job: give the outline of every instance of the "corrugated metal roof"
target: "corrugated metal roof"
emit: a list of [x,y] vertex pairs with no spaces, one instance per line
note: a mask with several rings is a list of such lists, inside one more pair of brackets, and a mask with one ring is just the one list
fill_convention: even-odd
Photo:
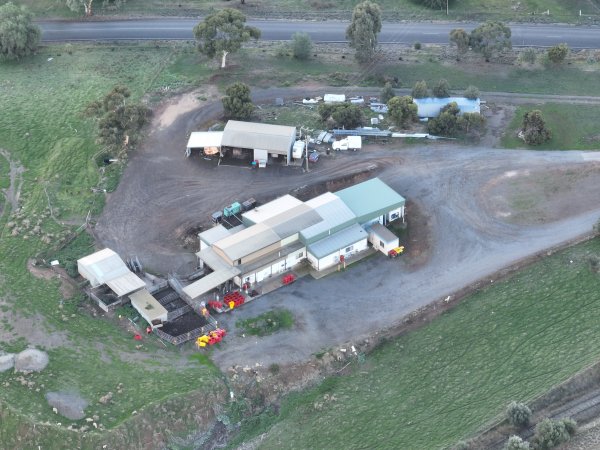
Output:
[[236,275],[240,272],[236,267],[232,266],[223,260],[220,256],[216,254],[212,248],[207,248],[195,254],[214,271],[230,270],[231,276],[232,277]]
[[140,289],[146,286],[145,282],[132,272],[128,270],[125,274],[119,277],[106,281],[106,285],[115,293],[120,297]]
[[364,223],[382,215],[405,204],[405,199],[377,177],[369,180],[336,192],[335,193],[349,208],[355,215],[359,223]]
[[377,222],[371,225],[367,231],[373,232],[375,236],[387,244],[391,243],[398,240],[397,236],[387,228]]
[[250,211],[243,213],[242,216],[245,222],[252,224],[261,223],[279,214],[290,210],[303,203],[303,202],[288,194],[278,198],[265,204],[261,205]]
[[221,250],[233,261],[237,260],[275,243],[281,240],[279,236],[269,227],[263,223],[259,223],[227,237],[216,242],[212,245]]
[[314,256],[319,259],[345,248],[367,238],[368,235],[364,229],[357,224],[351,226],[328,237],[307,246],[308,251]]
[[342,200],[332,193],[328,192],[306,202],[306,205],[311,206],[323,220],[302,230],[300,233],[302,239],[307,245],[328,235],[333,234],[350,225],[356,222],[356,218],[354,214]]
[[223,146],[242,148],[267,150],[271,153],[289,155],[296,136],[296,128],[291,126],[273,125],[269,124],[235,121],[229,120],[224,129],[222,143]]
[[227,270],[221,270],[210,273],[191,284],[183,288],[183,293],[188,296],[193,300],[198,297],[224,283],[232,278],[231,272]]
[[132,306],[141,314],[144,319],[150,323],[155,320],[159,320],[166,321],[167,319],[168,311],[145,289],[144,289],[129,295]]
[[426,98],[413,99],[413,102],[417,105],[418,109],[417,113],[419,117],[437,117],[440,113],[442,108],[452,102],[456,102],[459,108],[461,114],[464,113],[480,113],[480,99],[468,99],[463,97],[434,98],[430,97]]
[[211,245],[216,242],[230,235],[238,232],[245,228],[243,225],[236,226],[230,229],[225,228],[223,225],[219,224],[207,230],[202,232],[198,234],[199,239],[206,243],[207,245]]
[[207,131],[205,132],[192,132],[188,141],[187,146],[188,149],[194,148],[221,147],[221,144],[223,136],[223,131]]
[[130,272],[128,268],[119,255],[109,248],[106,248],[78,260],[78,270],[81,275],[89,281],[94,287],[107,282],[108,280],[120,277]]
[[263,222],[265,225],[270,227],[282,240],[304,229],[320,222],[323,222],[321,216],[311,208],[305,204],[301,204],[285,212],[279,214]]
[[242,275],[246,275],[273,264],[277,260],[285,258],[290,254],[301,250],[305,251],[306,247],[300,242],[297,241],[293,243],[280,248],[249,263],[235,266],[239,268]]

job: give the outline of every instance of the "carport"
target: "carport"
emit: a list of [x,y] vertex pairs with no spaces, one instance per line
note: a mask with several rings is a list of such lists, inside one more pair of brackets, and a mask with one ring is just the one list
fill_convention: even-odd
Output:
[[186,148],[186,157],[189,157],[193,149],[203,149],[203,153],[206,155],[212,155],[220,153],[222,138],[223,140],[223,131],[208,131],[206,132],[192,132],[188,141]]

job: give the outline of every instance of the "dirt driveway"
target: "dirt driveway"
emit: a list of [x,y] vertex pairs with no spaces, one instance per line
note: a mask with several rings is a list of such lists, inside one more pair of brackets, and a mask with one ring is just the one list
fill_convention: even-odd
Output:
[[[516,179],[511,174],[527,170],[541,174],[554,172],[567,165],[574,171],[582,170],[600,160],[600,154],[581,152],[545,152],[504,150],[436,143],[421,145],[388,144],[385,148],[369,146],[363,151],[322,158],[308,174],[296,168],[273,167],[258,171],[237,167],[220,167],[199,158],[185,159],[184,152],[188,134],[221,112],[219,104],[211,104],[200,110],[183,114],[168,128],[154,128],[139,151],[132,157],[117,191],[110,198],[96,228],[99,240],[124,256],[137,254],[146,266],[158,272],[190,272],[195,264],[194,249],[184,250],[181,243],[186,232],[201,225],[209,227],[209,214],[230,202],[252,196],[263,202],[297,188],[363,170],[370,170],[420,208],[427,216],[432,249],[428,262],[416,269],[410,269],[407,260],[388,260],[383,255],[368,259],[347,271],[317,281],[307,278],[270,294],[225,318],[225,325],[234,332],[234,320],[255,316],[279,305],[291,310],[297,320],[294,329],[264,338],[244,338],[231,333],[222,347],[213,354],[214,359],[223,369],[235,364],[282,364],[306,360],[310,355],[399,322],[406,314],[436,299],[442,298],[527,256],[590,231],[600,215],[600,208],[593,190],[572,191],[579,205],[567,214],[545,216],[547,221],[534,224],[510,223],[498,210],[512,203],[499,197],[512,195],[509,185]],[[552,199],[539,195],[540,208],[553,208]],[[491,180],[495,180],[495,203],[487,201]],[[266,98],[283,95],[283,91],[270,90],[259,94]],[[579,177],[590,182],[596,177]],[[300,94],[290,89],[288,96]]]

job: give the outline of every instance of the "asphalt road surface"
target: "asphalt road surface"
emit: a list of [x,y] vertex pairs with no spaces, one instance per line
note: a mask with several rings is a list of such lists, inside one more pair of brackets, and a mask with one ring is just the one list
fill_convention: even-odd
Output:
[[[70,22],[64,21],[42,21],[38,23],[42,30],[42,38],[43,42],[66,41],[106,41],[129,40],[184,40],[193,39],[192,29],[201,19],[145,19],[141,20]],[[542,25],[530,24],[511,24],[513,46],[551,46],[564,42],[572,48],[600,48],[600,28],[549,24]],[[294,32],[307,32],[315,42],[344,42],[347,22],[329,21],[324,22],[251,20],[247,23],[262,30],[262,40],[289,40]],[[380,44],[399,43],[411,44],[418,41],[427,44],[447,44],[450,30],[456,28],[472,29],[478,25],[474,23],[437,23],[406,22],[402,23],[385,23],[379,36]]]

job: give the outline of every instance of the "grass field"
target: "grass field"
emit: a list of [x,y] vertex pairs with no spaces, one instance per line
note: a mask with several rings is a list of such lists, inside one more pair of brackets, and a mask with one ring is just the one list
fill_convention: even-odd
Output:
[[277,332],[278,331],[292,328],[294,324],[294,319],[293,315],[289,310],[283,309],[276,309],[252,318],[237,321],[236,326],[241,334],[246,334],[254,336],[266,336]]
[[[167,47],[129,45],[115,47],[101,46],[76,46],[71,56],[60,45],[44,49],[35,57],[20,62],[0,64],[0,88],[3,100],[3,112],[0,116],[0,148],[10,151],[10,158],[25,167],[21,199],[22,209],[16,216],[0,215],[0,315],[4,329],[25,332],[19,324],[18,317],[31,317],[39,334],[48,338],[36,338],[39,346],[48,350],[51,363],[42,373],[25,376],[35,387],[25,385],[11,372],[0,374],[0,443],[7,448],[91,448],[97,436],[69,432],[64,428],[72,422],[54,415],[44,398],[46,391],[68,390],[78,392],[91,403],[85,413],[98,416],[102,427],[119,430],[105,439],[116,439],[122,430],[127,430],[134,411],[138,411],[141,417],[153,410],[151,405],[173,399],[175,411],[188,401],[181,395],[190,391],[209,392],[220,389],[219,377],[214,368],[184,358],[179,362],[179,350],[165,346],[154,338],[145,339],[142,352],[136,350],[131,331],[105,318],[92,316],[81,294],[67,300],[62,300],[57,280],[47,281],[33,277],[26,269],[26,261],[41,251],[48,253],[48,245],[41,241],[47,236],[54,246],[71,231],[57,222],[65,220],[81,221],[88,211],[99,212],[103,204],[102,194],[93,194],[91,189],[101,182],[95,158],[102,150],[95,142],[95,125],[80,113],[90,101],[99,99],[116,84],[128,85],[135,98],[164,85],[160,77],[165,65],[171,61],[174,49]],[[72,261],[90,251],[90,241],[84,235],[56,256],[66,262]],[[157,410],[155,418],[163,417],[166,429],[173,426],[183,432],[195,422],[193,415],[175,425],[170,410]],[[11,340],[0,343],[0,350],[22,351],[30,336],[16,336]],[[109,392],[115,393],[112,403],[99,404],[99,398]],[[1,160],[0,173],[4,175],[8,169],[6,161]],[[31,432],[32,423],[38,424],[37,432]],[[16,227],[21,230],[17,236],[11,235]],[[117,394],[118,383],[122,383],[122,392]],[[74,423],[78,427],[85,426],[85,421]],[[56,221],[50,218],[49,204]],[[17,223],[15,228],[6,226],[10,222]],[[7,184],[3,175],[2,187]],[[36,223],[41,229],[34,231]]]
[[600,276],[590,271],[589,256],[600,254],[600,238],[558,253],[535,264],[504,281],[494,283],[476,293],[426,327],[386,343],[367,357],[363,364],[356,362],[350,375],[330,378],[313,390],[291,396],[281,404],[279,417],[268,414],[265,421],[245,437],[263,433],[270,421],[275,423],[260,448],[396,448],[427,449],[446,447],[473,433],[484,423],[503,413],[505,406],[512,400],[527,401],[568,377],[576,371],[596,361],[600,355],[600,336],[597,332],[597,324],[600,319]]
[[[600,12],[596,1],[576,0],[566,3],[559,0],[524,0],[516,4],[509,0],[473,0],[449,1],[449,17],[445,11],[427,9],[410,0],[379,0],[378,3],[384,12],[384,17],[422,20],[427,19],[473,19],[492,18],[496,20],[574,22],[597,16]],[[292,16],[298,18],[320,18],[327,16],[334,18],[349,18],[352,10],[359,0],[247,0],[246,5],[224,0],[128,0],[119,11],[111,7],[103,8],[101,0],[94,0],[95,15],[133,14],[138,15],[191,16],[225,7],[240,7],[247,15],[268,16]],[[64,6],[65,2],[60,0],[15,0],[16,3],[28,5],[38,16],[61,17],[74,17],[73,13]],[[550,10],[550,17],[541,13]],[[582,10],[583,16],[579,18],[579,10]]]
[[[519,106],[502,140],[502,145],[507,148],[556,149],[593,150],[600,148],[600,133],[596,118],[600,113],[600,106],[584,105],[552,104],[544,104],[542,105],[527,105]],[[529,146],[516,136],[522,125],[522,120],[525,113],[534,109],[542,110],[542,115],[548,127],[552,132],[551,140],[539,146]]]

